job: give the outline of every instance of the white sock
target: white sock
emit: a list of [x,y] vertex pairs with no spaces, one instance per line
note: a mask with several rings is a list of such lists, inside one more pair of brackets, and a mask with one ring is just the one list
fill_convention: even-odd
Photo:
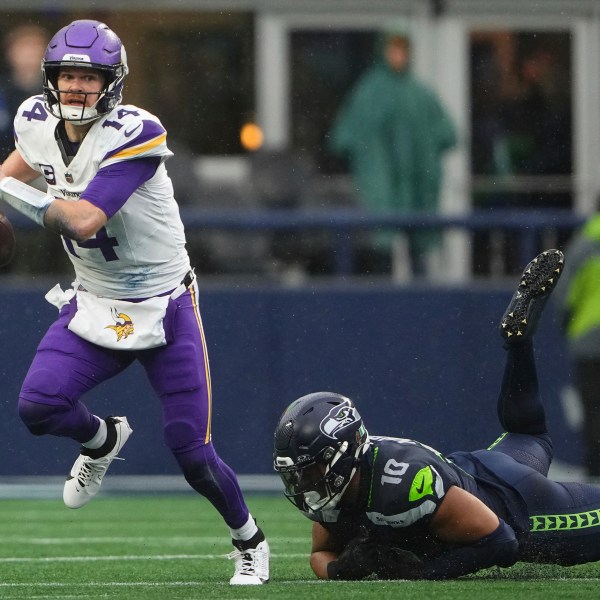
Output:
[[92,439],[82,444],[85,448],[94,449],[100,448],[106,441],[107,437],[107,427],[106,422],[98,417],[96,417],[99,421],[99,428],[97,432]]
[[241,540],[246,541],[250,539],[258,532],[258,528],[252,515],[249,515],[248,521],[239,529],[230,529],[231,533],[231,537],[235,540]]

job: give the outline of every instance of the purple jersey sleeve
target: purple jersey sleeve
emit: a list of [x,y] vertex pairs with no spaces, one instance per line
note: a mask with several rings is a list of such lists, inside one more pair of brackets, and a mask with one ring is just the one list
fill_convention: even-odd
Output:
[[82,194],[81,197],[99,208],[110,218],[119,210],[138,187],[153,177],[161,161],[161,157],[148,157],[133,160],[123,161],[111,166],[100,169]]

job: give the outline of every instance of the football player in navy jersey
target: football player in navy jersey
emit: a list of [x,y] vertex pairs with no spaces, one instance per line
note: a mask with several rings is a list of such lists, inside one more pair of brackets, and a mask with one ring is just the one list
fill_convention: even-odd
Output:
[[[158,118],[137,106],[121,104],[123,85],[128,69],[125,50],[118,36],[105,24],[91,20],[77,20],[59,30],[49,43],[42,62],[43,94],[24,100],[14,119],[16,149],[0,167],[0,198],[39,224],[59,234],[76,273],[72,288],[64,291],[57,285],[45,297],[59,308],[59,317],[43,337],[21,389],[18,408],[20,416],[32,434],[69,437],[82,446],[65,483],[63,497],[69,508],[79,508],[96,496],[107,470],[133,431],[125,417],[98,418],[80,400],[87,391],[125,370],[135,359],[141,363],[162,404],[164,437],[190,486],[214,505],[231,531],[235,572],[229,583],[236,585],[259,585],[269,580],[269,546],[245,504],[235,473],[218,457],[211,440],[212,391],[206,345],[198,304],[198,287],[185,246],[185,234],[164,162],[172,155],[166,144],[166,132]],[[46,194],[26,184],[42,173],[48,185]]]
[[543,308],[563,269],[563,254],[557,250],[547,250],[529,263],[501,321],[500,329],[508,356],[498,402],[498,416],[505,433],[487,449],[444,455],[414,440],[369,435],[353,401],[336,393],[318,392],[299,398],[284,411],[275,431],[274,467],[283,480],[286,496],[313,522],[310,564],[316,576],[323,579],[451,579],[493,566],[508,567],[519,561],[568,565],[600,560],[600,488],[588,484],[554,482],[547,477],[552,457],[552,447],[539,394],[532,339]]

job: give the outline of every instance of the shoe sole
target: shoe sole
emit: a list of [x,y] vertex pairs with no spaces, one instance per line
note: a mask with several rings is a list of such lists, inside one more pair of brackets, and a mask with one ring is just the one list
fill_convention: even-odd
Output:
[[532,309],[536,302],[541,303],[535,317],[539,317],[543,305],[555,287],[563,270],[564,256],[560,250],[548,250],[541,253],[527,265],[522,274],[520,283],[501,321],[501,335],[507,342],[520,338],[530,337],[537,324],[537,319],[532,317]]

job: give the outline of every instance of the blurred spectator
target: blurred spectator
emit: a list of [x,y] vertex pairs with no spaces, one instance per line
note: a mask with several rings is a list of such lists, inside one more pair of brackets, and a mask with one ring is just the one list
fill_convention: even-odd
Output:
[[27,98],[40,92],[42,83],[41,68],[41,61],[50,37],[45,29],[37,25],[31,24],[25,24],[17,27],[8,32],[4,38],[3,43],[6,70],[0,79],[0,164],[14,148],[13,131],[13,119],[21,103]]
[[[573,197],[567,182],[572,172],[572,127],[571,86],[572,42],[569,34],[562,32],[520,32],[497,30],[471,33],[470,57],[471,103],[471,167],[473,178],[473,208],[486,210],[507,209],[529,210],[533,209],[572,208]],[[472,239],[472,262],[475,275],[499,275],[519,272],[521,268],[520,233],[496,230],[475,232]],[[567,240],[559,236],[558,245]]]
[[[50,38],[48,32],[42,27],[35,24],[21,24],[3,34],[2,47],[4,52],[0,82],[0,165],[14,148],[13,120],[21,103],[30,96],[40,94],[42,89],[41,61]],[[1,272],[37,273],[62,272],[70,267],[59,250],[62,246],[59,238],[48,230],[28,228],[18,231],[17,254],[11,264],[2,268]],[[40,176],[30,184],[41,190],[46,190],[46,181]]]
[[564,271],[555,293],[555,298],[566,337],[569,354],[573,365],[574,382],[579,393],[584,415],[583,431],[584,466],[589,477],[600,477],[600,212],[591,217],[573,238],[566,250]]
[[[440,188],[442,179],[442,154],[456,144],[457,138],[454,124],[434,93],[412,74],[410,68],[410,41],[406,27],[396,26],[382,33],[379,46],[381,58],[361,76],[342,105],[331,132],[330,149],[336,154],[347,157],[360,200],[370,211],[434,212],[438,210]],[[416,275],[426,275],[428,254],[439,244],[440,234],[431,232],[411,232],[408,237],[412,272]],[[393,232],[382,232],[373,237],[374,248],[368,252],[376,258],[371,270],[386,271],[390,269]]]

